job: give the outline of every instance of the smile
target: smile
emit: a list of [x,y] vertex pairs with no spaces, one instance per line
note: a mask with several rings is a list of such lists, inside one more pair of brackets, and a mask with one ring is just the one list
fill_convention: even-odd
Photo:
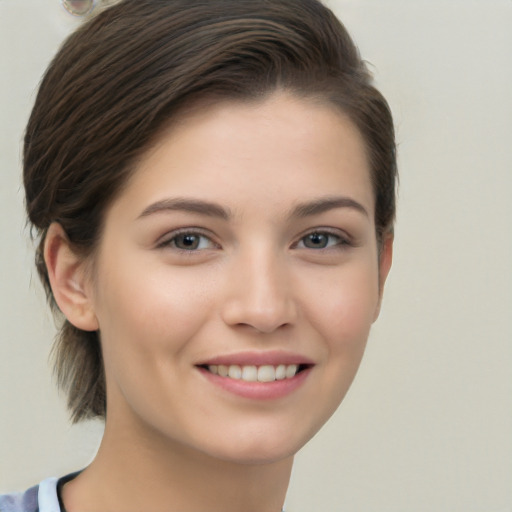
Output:
[[208,383],[232,395],[254,400],[271,400],[283,398],[293,393],[304,385],[311,374],[317,362],[304,355],[280,350],[262,352],[252,351],[233,353],[216,356],[195,365],[199,371]]
[[259,366],[251,365],[233,365],[207,365],[205,368],[211,373],[228,379],[241,380],[247,382],[264,382],[264,383],[294,378],[293,377],[307,365],[288,364],[270,365],[263,365]]

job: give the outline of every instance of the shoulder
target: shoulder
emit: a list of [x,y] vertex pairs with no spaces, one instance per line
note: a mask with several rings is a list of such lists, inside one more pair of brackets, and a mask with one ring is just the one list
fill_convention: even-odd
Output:
[[44,480],[38,485],[34,486],[23,492],[0,495],[0,512],[60,512],[59,503],[56,490],[58,478],[49,478]]
[[38,512],[38,494],[39,486],[34,486],[24,492],[0,495],[0,512]]

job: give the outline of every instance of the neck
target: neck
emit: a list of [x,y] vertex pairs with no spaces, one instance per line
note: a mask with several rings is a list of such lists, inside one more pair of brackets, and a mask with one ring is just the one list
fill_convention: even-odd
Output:
[[180,511],[188,512],[281,512],[292,468],[293,457],[265,463],[242,463],[218,459],[167,439],[151,438],[131,435],[125,431],[119,436],[120,428],[112,428],[107,421],[104,437],[97,455],[92,463],[77,478],[66,484],[63,490],[63,499],[67,512],[138,512],[145,509],[154,512]]

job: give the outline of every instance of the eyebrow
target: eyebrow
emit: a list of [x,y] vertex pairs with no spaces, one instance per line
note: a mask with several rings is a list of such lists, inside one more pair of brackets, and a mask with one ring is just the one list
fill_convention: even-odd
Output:
[[[146,217],[156,213],[171,211],[185,211],[207,216],[228,220],[232,218],[232,214],[230,210],[212,202],[197,199],[181,198],[168,198],[153,203],[144,209],[138,218]],[[300,203],[294,207],[289,215],[291,218],[295,217],[302,218],[320,214],[333,209],[340,208],[351,208],[361,213],[369,218],[369,214],[362,204],[349,197],[340,196],[322,198],[307,202]]]
[[369,218],[369,213],[362,204],[349,197],[341,196],[334,196],[332,197],[327,197],[308,202],[298,204],[298,205],[292,209],[291,217],[297,217],[301,218],[320,214],[336,208],[349,208],[357,211]]
[[230,211],[217,204],[206,201],[186,198],[168,198],[154,203],[145,208],[138,218],[142,218],[157,213],[168,211],[186,211],[212,217],[217,217],[227,221],[232,216]]

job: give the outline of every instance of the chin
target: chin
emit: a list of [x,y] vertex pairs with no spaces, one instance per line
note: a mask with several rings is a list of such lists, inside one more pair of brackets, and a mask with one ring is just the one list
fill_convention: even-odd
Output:
[[216,458],[227,461],[250,465],[275,463],[293,457],[313,436],[317,432],[301,431],[296,428],[292,429],[288,428],[274,429],[263,427],[257,431],[246,429],[234,435],[227,434],[222,440],[222,445],[212,446],[206,451]]
[[263,465],[276,463],[288,459],[292,458],[301,447],[287,447],[285,450],[284,447],[270,447],[263,444],[254,444],[249,447],[245,446],[241,447],[237,446],[232,447],[228,450],[217,451],[212,454],[216,458],[228,462],[244,465]]

